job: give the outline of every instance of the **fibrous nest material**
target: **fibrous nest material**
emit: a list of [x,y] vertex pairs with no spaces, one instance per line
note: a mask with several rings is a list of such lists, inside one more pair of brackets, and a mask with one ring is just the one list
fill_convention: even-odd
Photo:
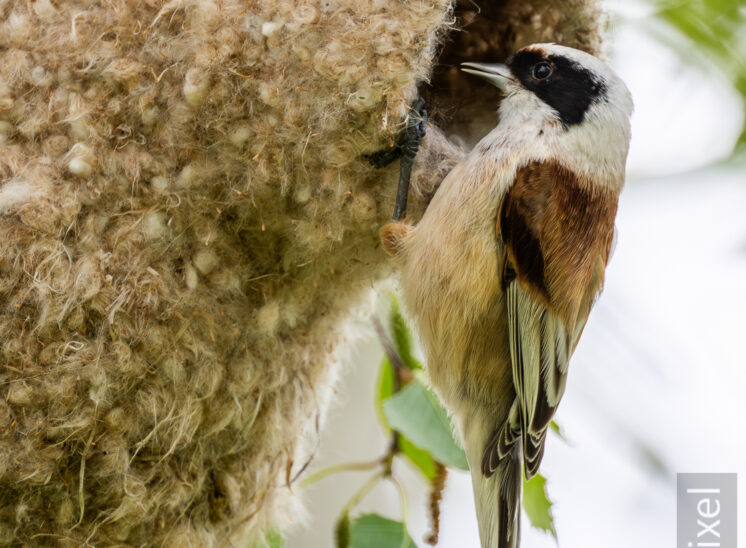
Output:
[[365,295],[388,270],[376,233],[393,208],[397,166],[375,171],[363,156],[393,144],[419,88],[441,112],[446,135],[431,127],[419,155],[411,213],[415,219],[444,175],[463,153],[446,138],[449,133],[466,142],[470,117],[493,118],[497,98],[458,104],[466,84],[445,65],[426,86],[438,52],[443,59],[497,60],[534,36],[593,49],[597,39],[597,12],[589,2],[500,2],[475,11],[473,1],[455,8],[446,0],[106,0],[0,0],[0,523],[0,545],[244,546],[264,530],[298,517],[290,486],[311,456],[338,370],[339,350],[367,309]]

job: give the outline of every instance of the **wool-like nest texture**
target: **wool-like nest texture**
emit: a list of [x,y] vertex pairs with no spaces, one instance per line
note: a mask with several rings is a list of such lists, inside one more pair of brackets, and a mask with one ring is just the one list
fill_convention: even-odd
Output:
[[454,6],[445,0],[0,0],[0,545],[51,546],[247,546],[265,530],[298,518],[291,486],[312,455],[339,367],[340,351],[366,313],[369,290],[389,272],[377,233],[392,211],[398,164],[376,171],[364,156],[394,144],[418,92],[426,95],[444,132],[430,126],[419,157],[410,211],[415,220],[445,174],[463,154],[452,142],[468,143],[494,121],[498,97],[454,73],[458,60],[501,60],[517,46],[548,39],[594,50],[598,37],[596,9],[587,2],[498,2],[477,8],[474,1]]

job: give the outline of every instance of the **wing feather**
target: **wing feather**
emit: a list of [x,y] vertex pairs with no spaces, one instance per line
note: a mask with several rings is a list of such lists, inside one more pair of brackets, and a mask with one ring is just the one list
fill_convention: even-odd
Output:
[[508,325],[511,344],[511,360],[513,365],[516,399],[521,419],[520,428],[526,477],[530,479],[537,471],[542,457],[546,432],[565,388],[567,369],[567,353],[565,331],[560,321],[547,311],[546,307],[521,288],[518,282],[514,281],[507,287],[507,300],[516,302],[516,306],[508,306]]
[[616,195],[588,190],[593,187],[559,165],[552,163],[534,163],[518,171],[515,182],[504,198],[498,212],[498,236],[505,245],[503,280],[514,386],[516,394],[514,405],[504,424],[500,426],[486,447],[483,462],[483,472],[488,475],[496,470],[503,459],[521,439],[525,474],[528,479],[537,472],[543,456],[546,433],[565,390],[569,361],[601,285],[614,231],[613,221],[616,210]]

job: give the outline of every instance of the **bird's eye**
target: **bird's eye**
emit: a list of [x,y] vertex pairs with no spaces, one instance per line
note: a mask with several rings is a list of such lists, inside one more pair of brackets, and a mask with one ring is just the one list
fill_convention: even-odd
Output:
[[553,70],[551,65],[547,62],[538,62],[533,68],[533,77],[539,80],[542,80],[547,78],[552,74]]

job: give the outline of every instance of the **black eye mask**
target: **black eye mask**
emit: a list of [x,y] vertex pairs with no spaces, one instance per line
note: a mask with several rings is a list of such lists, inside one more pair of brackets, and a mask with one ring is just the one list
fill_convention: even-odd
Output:
[[[606,94],[606,87],[602,82],[598,81],[592,72],[580,66],[569,58],[559,55],[551,55],[547,57],[536,51],[524,50],[518,52],[507,61],[512,73],[526,89],[530,90],[557,112],[564,126],[568,127],[582,122],[592,103]],[[540,62],[548,62],[553,69],[548,77],[538,80],[534,75],[534,69]]]

